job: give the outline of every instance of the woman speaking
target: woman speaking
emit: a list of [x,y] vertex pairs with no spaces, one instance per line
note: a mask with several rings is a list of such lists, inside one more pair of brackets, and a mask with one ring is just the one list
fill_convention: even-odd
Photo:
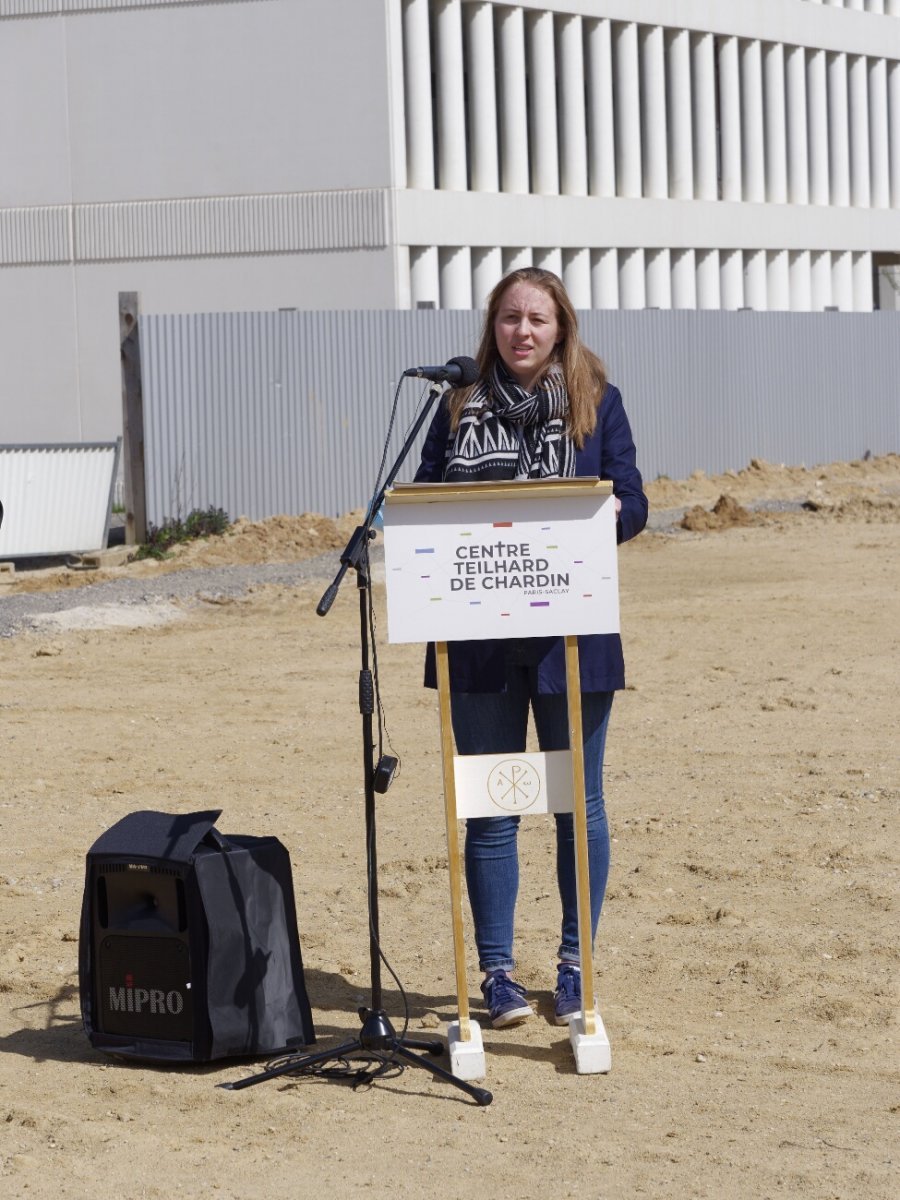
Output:
[[[619,391],[606,381],[603,363],[580,341],[575,311],[559,277],[544,269],[522,268],[503,278],[490,294],[477,356],[479,382],[446,395],[428,431],[416,482],[541,479],[589,475],[612,481],[617,515],[617,541],[629,540],[645,527],[648,507],[636,461],[635,447]],[[517,753],[524,750],[530,708],[541,751],[569,748],[564,646],[562,637],[449,642],[448,651],[453,732],[459,754]],[[468,818],[465,842],[465,870],[480,966],[486,976],[481,986],[494,1028],[517,1025],[532,1015],[525,988],[514,979],[514,919],[519,877],[517,842],[519,816]],[[624,687],[624,664],[619,634],[579,636],[592,938],[596,932],[609,869],[609,838],[602,783],[604,745],[614,692]],[[573,823],[572,813],[556,814],[557,874],[562,913],[554,1002],[556,1022],[564,1025],[582,1009]],[[428,647],[425,686],[436,687],[434,648]]]

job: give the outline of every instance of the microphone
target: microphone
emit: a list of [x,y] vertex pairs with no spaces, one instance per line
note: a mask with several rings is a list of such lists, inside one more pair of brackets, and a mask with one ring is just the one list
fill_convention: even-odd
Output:
[[474,384],[479,379],[479,371],[476,362],[470,357],[461,356],[452,358],[443,366],[422,366],[410,368],[403,372],[404,377],[417,377],[440,383],[446,382],[455,387],[465,387]]

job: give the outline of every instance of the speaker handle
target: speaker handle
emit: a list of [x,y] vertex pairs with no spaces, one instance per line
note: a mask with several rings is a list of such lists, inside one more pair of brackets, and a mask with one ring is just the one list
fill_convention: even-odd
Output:
[[232,847],[228,841],[215,827],[211,827],[203,837],[202,842],[223,853],[231,853]]

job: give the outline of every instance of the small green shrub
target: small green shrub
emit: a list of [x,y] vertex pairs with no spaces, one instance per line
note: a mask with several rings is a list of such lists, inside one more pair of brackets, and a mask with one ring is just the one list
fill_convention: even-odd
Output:
[[166,518],[161,526],[157,527],[151,523],[149,527],[147,542],[139,547],[134,557],[138,560],[147,558],[164,559],[171,557],[169,552],[174,545],[183,543],[200,538],[224,534],[230,523],[227,513],[220,508],[211,507],[205,510],[193,509],[183,521],[179,518]]

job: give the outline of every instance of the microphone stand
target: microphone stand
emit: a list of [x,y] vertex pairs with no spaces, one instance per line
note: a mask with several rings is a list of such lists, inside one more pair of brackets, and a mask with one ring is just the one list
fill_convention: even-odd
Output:
[[238,1090],[275,1077],[297,1073],[331,1060],[366,1057],[377,1063],[392,1059],[431,1071],[434,1076],[454,1085],[482,1106],[490,1105],[493,1093],[462,1080],[414,1050],[440,1057],[445,1047],[439,1039],[416,1039],[398,1035],[383,1007],[379,929],[375,791],[387,791],[396,761],[386,756],[376,765],[373,735],[374,685],[369,662],[368,611],[371,587],[368,552],[369,541],[376,536],[371,524],[435,401],[443,394],[443,384],[431,383],[429,395],[385,481],[368,508],[363,524],[355,529],[340,558],[340,568],[318,604],[317,614],[324,617],[330,610],[346,572],[351,568],[356,572],[359,603],[361,666],[359,674],[359,704],[362,726],[371,985],[370,1005],[358,1010],[362,1025],[359,1035],[329,1050],[291,1057],[262,1072],[222,1086],[230,1090]]

